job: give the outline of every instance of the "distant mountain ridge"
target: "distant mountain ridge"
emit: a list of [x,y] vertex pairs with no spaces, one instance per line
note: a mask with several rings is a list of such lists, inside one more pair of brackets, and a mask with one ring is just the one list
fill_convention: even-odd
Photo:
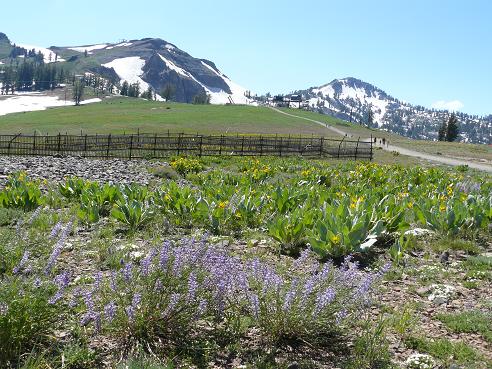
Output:
[[[448,119],[451,113],[443,110],[429,109],[419,105],[414,105],[398,100],[379,88],[371,84],[352,77],[341,79],[336,79],[327,84],[317,87],[312,87],[308,89],[295,91],[294,94],[300,94],[308,101],[310,109],[334,116],[344,120],[367,125],[413,138],[430,140],[437,139],[439,126]],[[460,126],[460,132],[459,141],[466,142],[488,144],[492,144],[492,115],[482,117],[456,112]]]
[[23,48],[27,50],[35,49],[36,53],[41,52],[44,56],[44,63],[62,63],[70,72],[75,74],[94,73],[120,84],[126,81],[131,84],[139,82],[142,92],[150,86],[158,95],[167,86],[172,86],[174,93],[173,100],[180,102],[191,102],[196,95],[207,92],[211,97],[211,102],[216,104],[237,103],[246,103],[250,100],[245,96],[246,89],[233,82],[217,68],[213,62],[208,60],[195,58],[173,44],[158,38],[149,38],[93,45],[73,46],[62,47],[54,46],[47,48],[13,43],[3,32],[0,36],[0,62],[7,65],[12,59],[8,57],[14,46]]

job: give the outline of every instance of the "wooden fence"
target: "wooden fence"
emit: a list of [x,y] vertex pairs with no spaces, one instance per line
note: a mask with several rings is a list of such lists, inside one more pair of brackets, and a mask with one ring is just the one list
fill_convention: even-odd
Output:
[[320,137],[268,136],[254,136],[196,135],[180,133],[168,133],[167,135],[147,134],[115,135],[73,135],[63,134],[42,136],[38,135],[0,135],[0,155],[49,156],[76,156],[98,158],[123,158],[127,159],[148,158],[160,158],[175,155],[216,156],[224,155],[241,156],[282,156],[299,155],[309,157],[325,157],[363,159],[372,160],[373,154],[372,142],[348,140],[347,139],[337,140]]

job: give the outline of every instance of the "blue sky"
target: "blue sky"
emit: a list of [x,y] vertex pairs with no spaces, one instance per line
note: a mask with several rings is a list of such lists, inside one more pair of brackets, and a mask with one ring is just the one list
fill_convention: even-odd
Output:
[[42,46],[63,46],[99,43],[146,37],[160,37],[174,44],[196,57],[210,59],[233,80],[257,93],[282,93],[327,83],[336,78],[353,76],[374,84],[395,97],[412,103],[427,106],[450,106],[471,114],[492,114],[492,0],[412,0],[398,0],[292,1],[288,0],[210,1],[105,0],[28,0],[2,2],[1,11],[9,17],[2,16],[0,31],[5,33],[14,41]]

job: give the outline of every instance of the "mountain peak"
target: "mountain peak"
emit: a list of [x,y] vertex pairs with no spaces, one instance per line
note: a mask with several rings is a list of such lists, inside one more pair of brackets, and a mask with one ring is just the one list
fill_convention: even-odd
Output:
[[[437,133],[440,125],[449,118],[449,112],[432,109],[427,109],[421,106],[414,106],[394,98],[381,89],[369,83],[353,77],[348,77],[340,79],[334,79],[329,83],[318,87],[314,87],[306,90],[296,91],[297,94],[302,94],[309,103],[310,109],[326,114],[334,116],[344,120],[401,134],[405,136],[420,139],[437,139]],[[492,143],[492,138],[491,130],[492,126],[492,117],[478,117],[456,112],[460,120],[460,140],[467,142],[482,143]]]
[[0,41],[8,41],[6,42],[10,43],[10,41],[6,34],[1,32],[0,33]]

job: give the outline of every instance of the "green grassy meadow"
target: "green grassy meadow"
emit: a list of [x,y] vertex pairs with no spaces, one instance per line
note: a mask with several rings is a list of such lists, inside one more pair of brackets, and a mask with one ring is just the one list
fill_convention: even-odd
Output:
[[[168,131],[190,133],[288,135],[315,135],[339,139],[340,136],[316,123],[307,120],[281,114],[267,107],[202,105],[157,102],[123,97],[104,98],[102,102],[76,107],[72,106],[51,108],[44,111],[17,113],[0,116],[0,134],[22,133],[55,134],[59,133],[78,134],[104,134],[133,133],[139,131],[143,133],[164,133]],[[371,137],[386,138],[392,144],[427,153],[478,161],[492,161],[492,146],[482,145],[415,140],[375,129],[371,129],[324,115],[297,109],[282,109],[287,113],[322,122],[344,131],[356,138],[366,138]],[[383,162],[394,162],[394,157],[389,153],[379,153]],[[86,98],[94,97],[87,89]],[[418,160],[409,160],[412,164]]]
[[[282,115],[268,108],[244,106],[195,105],[176,103],[167,103],[125,98],[109,98],[101,102],[77,107],[72,106],[53,108],[43,111],[10,114],[0,117],[0,133],[31,133],[36,130],[44,134],[69,133],[110,133],[137,132],[163,133],[169,130],[175,132],[196,133],[206,133],[281,134],[326,135],[327,130],[316,124],[300,119]],[[331,118],[334,123],[336,118]]]

